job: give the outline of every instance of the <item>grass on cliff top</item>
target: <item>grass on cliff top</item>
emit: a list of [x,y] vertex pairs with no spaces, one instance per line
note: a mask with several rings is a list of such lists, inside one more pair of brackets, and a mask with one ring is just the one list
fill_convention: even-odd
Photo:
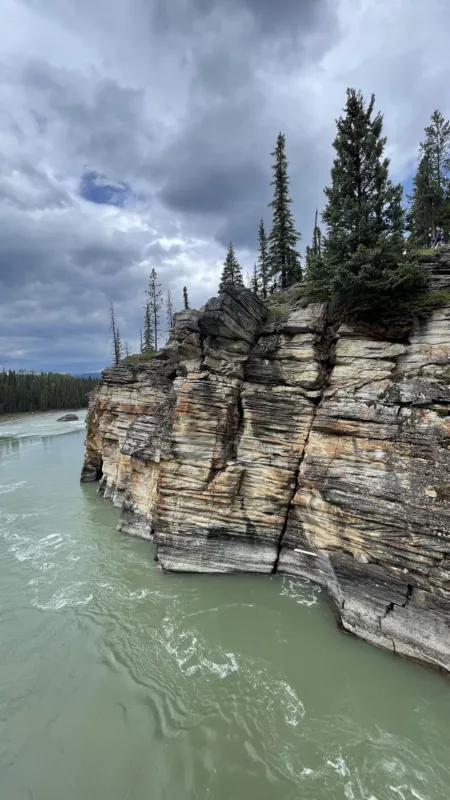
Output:
[[267,308],[269,321],[280,321],[287,317],[290,311],[296,308],[304,307],[308,304],[307,287],[306,283],[298,283],[283,290],[279,290],[268,296],[265,302]]
[[148,363],[152,361],[155,357],[157,355],[157,351],[149,351],[149,352],[134,354],[125,357],[122,361],[123,364],[126,364],[131,366],[136,365]]

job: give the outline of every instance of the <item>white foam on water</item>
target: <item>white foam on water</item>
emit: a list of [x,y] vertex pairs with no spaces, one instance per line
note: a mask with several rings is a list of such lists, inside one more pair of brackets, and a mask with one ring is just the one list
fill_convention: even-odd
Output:
[[56,611],[68,607],[72,608],[86,605],[93,600],[93,593],[86,594],[80,590],[86,585],[84,581],[75,581],[59,590],[53,594],[49,601],[43,602],[36,599],[32,602],[32,605],[42,611]]
[[41,576],[28,580],[28,585],[31,586],[51,585],[53,582],[53,580],[49,580]]
[[282,578],[280,594],[294,600],[298,604],[308,607],[310,607],[318,604],[320,595],[322,590],[318,585],[314,584],[307,579],[301,578],[286,578]]
[[220,663],[204,657],[200,657],[200,661],[198,665],[194,665],[188,669],[186,674],[190,675],[202,670],[203,667],[208,673],[218,675],[222,680],[232,673],[238,671],[238,664],[236,655],[233,653],[222,653],[228,660],[228,661]]
[[[74,540],[67,534],[53,531],[43,536],[39,537],[24,533],[21,527],[21,522],[25,516],[35,516],[31,515],[0,513],[0,536],[7,544],[7,551],[20,563],[31,562],[34,569],[44,574],[54,571],[64,566],[64,562],[69,565],[78,560],[79,556],[74,554]],[[40,578],[36,578],[37,586]],[[58,562],[55,560],[58,553]],[[30,586],[35,585],[29,581]]]
[[26,481],[18,481],[18,482],[10,484],[0,484],[0,495],[8,494],[17,490],[21,488],[26,485]]
[[281,691],[284,692],[283,700],[284,706],[284,716],[286,724],[296,728],[300,721],[305,715],[305,709],[302,701],[298,697],[294,689],[285,681],[280,681],[279,684]]
[[151,592],[147,589],[141,589],[130,592],[129,597],[129,599],[136,599],[138,600],[143,599],[149,595]]
[[418,793],[413,787],[403,784],[401,786],[396,786],[390,785],[389,788],[402,800],[429,800],[423,795]]
[[6,525],[10,525],[17,521],[17,520],[22,516],[17,513],[11,513],[5,512],[2,510],[0,510],[0,517]]
[[185,631],[179,631],[167,616],[163,622],[162,628],[164,635],[162,642],[165,649],[174,659],[183,674],[190,677],[199,674],[204,676],[211,675],[216,675],[223,679],[239,669],[237,658],[234,653],[227,653],[221,650],[217,656],[218,661],[211,657],[209,652],[207,656],[204,646],[193,633]]
[[252,603],[232,603],[228,604],[224,604],[219,607],[210,607],[203,609],[199,609],[195,611],[185,614],[184,616],[186,619],[189,618],[212,614],[221,613],[227,610],[238,608],[240,609],[245,608],[254,608],[256,604]]
[[86,429],[86,410],[73,412],[78,416],[78,420],[70,422],[58,422],[58,418],[64,414],[64,412],[55,412],[57,413],[46,412],[25,416],[20,419],[5,421],[0,424],[0,440],[3,438],[11,438],[18,439],[62,435],[74,431]]
[[327,760],[327,765],[333,768],[341,777],[345,777],[349,775],[349,771],[345,759],[340,755],[334,762],[331,760]]
[[14,533],[10,534],[7,533],[4,537],[6,539],[11,539],[13,542],[8,550],[13,553],[17,560],[21,562],[31,560],[37,568],[44,570],[54,567],[54,562],[48,560],[49,554],[55,553],[70,542],[70,538],[59,534],[51,534],[36,540],[27,536],[23,536]]
[[397,778],[402,776],[406,773],[406,768],[404,764],[399,759],[395,759],[387,760],[386,759],[381,762],[381,766],[384,771],[391,775],[395,775]]

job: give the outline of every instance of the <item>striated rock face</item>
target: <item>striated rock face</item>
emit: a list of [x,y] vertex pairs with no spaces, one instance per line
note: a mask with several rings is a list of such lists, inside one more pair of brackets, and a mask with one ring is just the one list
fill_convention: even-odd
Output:
[[[332,325],[323,306],[304,304],[299,287],[294,287],[268,308],[248,291],[232,291],[208,302],[203,310],[178,313],[169,345],[150,363],[134,367],[122,365],[104,371],[102,381],[90,403],[83,480],[100,480],[100,491],[122,509],[119,529],[155,541],[157,561],[166,570],[205,572],[276,572],[307,577],[327,587],[334,601],[344,629],[385,648],[450,671],[450,305],[415,326],[404,340],[374,338],[343,325]],[[442,251],[428,267],[440,289],[450,285],[448,264]]]

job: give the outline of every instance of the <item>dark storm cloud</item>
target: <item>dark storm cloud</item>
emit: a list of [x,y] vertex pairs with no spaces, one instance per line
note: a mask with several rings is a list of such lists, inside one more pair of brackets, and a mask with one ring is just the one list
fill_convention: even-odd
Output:
[[[160,158],[159,165],[165,176],[165,183],[159,196],[168,207],[178,212],[216,217],[214,236],[223,247],[231,238],[238,247],[254,248],[258,219],[265,216],[270,197],[271,151],[280,128],[285,128],[285,118],[273,119],[269,111],[272,98],[258,72],[262,68],[273,69],[274,77],[284,59],[291,60],[297,69],[306,62],[311,31],[324,33],[325,39],[333,29],[335,18],[334,6],[324,0],[302,2],[291,0],[275,3],[264,0],[229,0],[223,3],[212,0],[181,0],[172,5],[158,5],[160,24],[184,28],[189,20],[191,32],[198,37],[199,46],[192,56],[193,82],[195,89],[190,100],[188,121]],[[279,47],[282,40],[280,29],[289,33],[290,40],[281,54],[274,54],[274,43]],[[297,153],[291,150],[291,169],[294,176],[299,165]],[[308,136],[298,128],[297,142],[303,138],[306,147]],[[223,36],[218,39],[216,32],[218,23],[223,25]],[[199,30],[205,37],[209,32],[210,40],[200,39]],[[237,19],[242,21],[241,27],[232,24]],[[194,23],[200,19],[202,23],[198,29]],[[214,20],[214,25],[208,26],[208,19]]]
[[326,4],[325,0],[173,0],[169,3],[165,0],[157,0],[153,6],[153,21],[159,29],[165,32],[176,29],[185,33],[192,32],[199,19],[212,18],[216,13],[227,17],[240,15],[248,22],[253,20],[257,33],[272,37],[279,34],[280,30],[291,30],[301,26],[307,29],[313,26],[323,15]]
[[117,230],[108,230],[88,217],[83,218],[75,204],[71,209],[55,214],[46,213],[25,215],[9,207],[0,209],[1,242],[0,253],[0,272],[4,289],[9,286],[20,287],[38,278],[41,282],[51,284],[54,280],[63,279],[69,283],[78,281],[80,277],[79,270],[85,270],[85,280],[91,272],[97,278],[103,273],[112,276],[140,258],[148,236],[145,231],[135,234]]
[[215,290],[226,243],[233,241],[246,271],[253,263],[258,221],[262,215],[270,224],[271,152],[280,129],[286,134],[294,213],[305,244],[309,241],[316,206],[322,204],[322,190],[329,177],[334,121],[344,102],[346,85],[361,86],[364,93],[377,92],[377,103],[386,114],[386,130],[397,179],[409,176],[422,130],[432,109],[440,105],[446,117],[448,58],[446,31],[450,22],[450,8],[439,0],[430,0],[429,7],[415,0],[192,0],[3,0],[0,52],[0,366],[97,369],[108,359],[108,305],[113,300],[123,338],[137,346],[149,269],[157,269],[164,289],[171,288],[176,306],[181,304],[183,285],[187,284],[192,306],[200,306]]
[[184,172],[175,182],[167,184],[161,194],[162,200],[172,207],[187,212],[207,214],[217,214],[233,207],[237,202],[245,186],[251,186],[252,193],[257,193],[264,185],[265,175],[258,164],[245,163],[236,165],[216,164],[206,167],[204,160],[199,159],[195,164],[188,160],[179,168]]
[[85,77],[77,71],[57,68],[45,62],[29,59],[20,76],[21,85],[27,94],[35,116],[40,114],[36,109],[44,109],[45,125],[40,125],[42,137],[51,136],[58,140],[80,164],[112,167],[119,176],[137,176],[140,168],[145,161],[156,138],[151,119],[145,117],[144,88],[136,89],[120,85],[117,81],[102,77],[97,70],[93,70]]

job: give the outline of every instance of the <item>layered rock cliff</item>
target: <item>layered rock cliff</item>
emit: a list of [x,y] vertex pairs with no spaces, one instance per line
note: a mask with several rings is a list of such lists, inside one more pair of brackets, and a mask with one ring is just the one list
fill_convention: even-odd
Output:
[[[450,304],[415,325],[401,338],[369,334],[331,320],[325,306],[305,304],[300,286],[274,296],[267,307],[248,291],[231,291],[212,300],[200,311],[177,313],[170,342],[149,364],[122,364],[104,371],[101,383],[90,403],[83,480],[100,480],[100,491],[122,509],[119,529],[154,541],[157,560],[164,569],[177,571],[282,573],[307,577],[329,589],[344,629],[385,648],[450,671]],[[450,286],[450,254],[442,251],[427,263],[435,288]]]

